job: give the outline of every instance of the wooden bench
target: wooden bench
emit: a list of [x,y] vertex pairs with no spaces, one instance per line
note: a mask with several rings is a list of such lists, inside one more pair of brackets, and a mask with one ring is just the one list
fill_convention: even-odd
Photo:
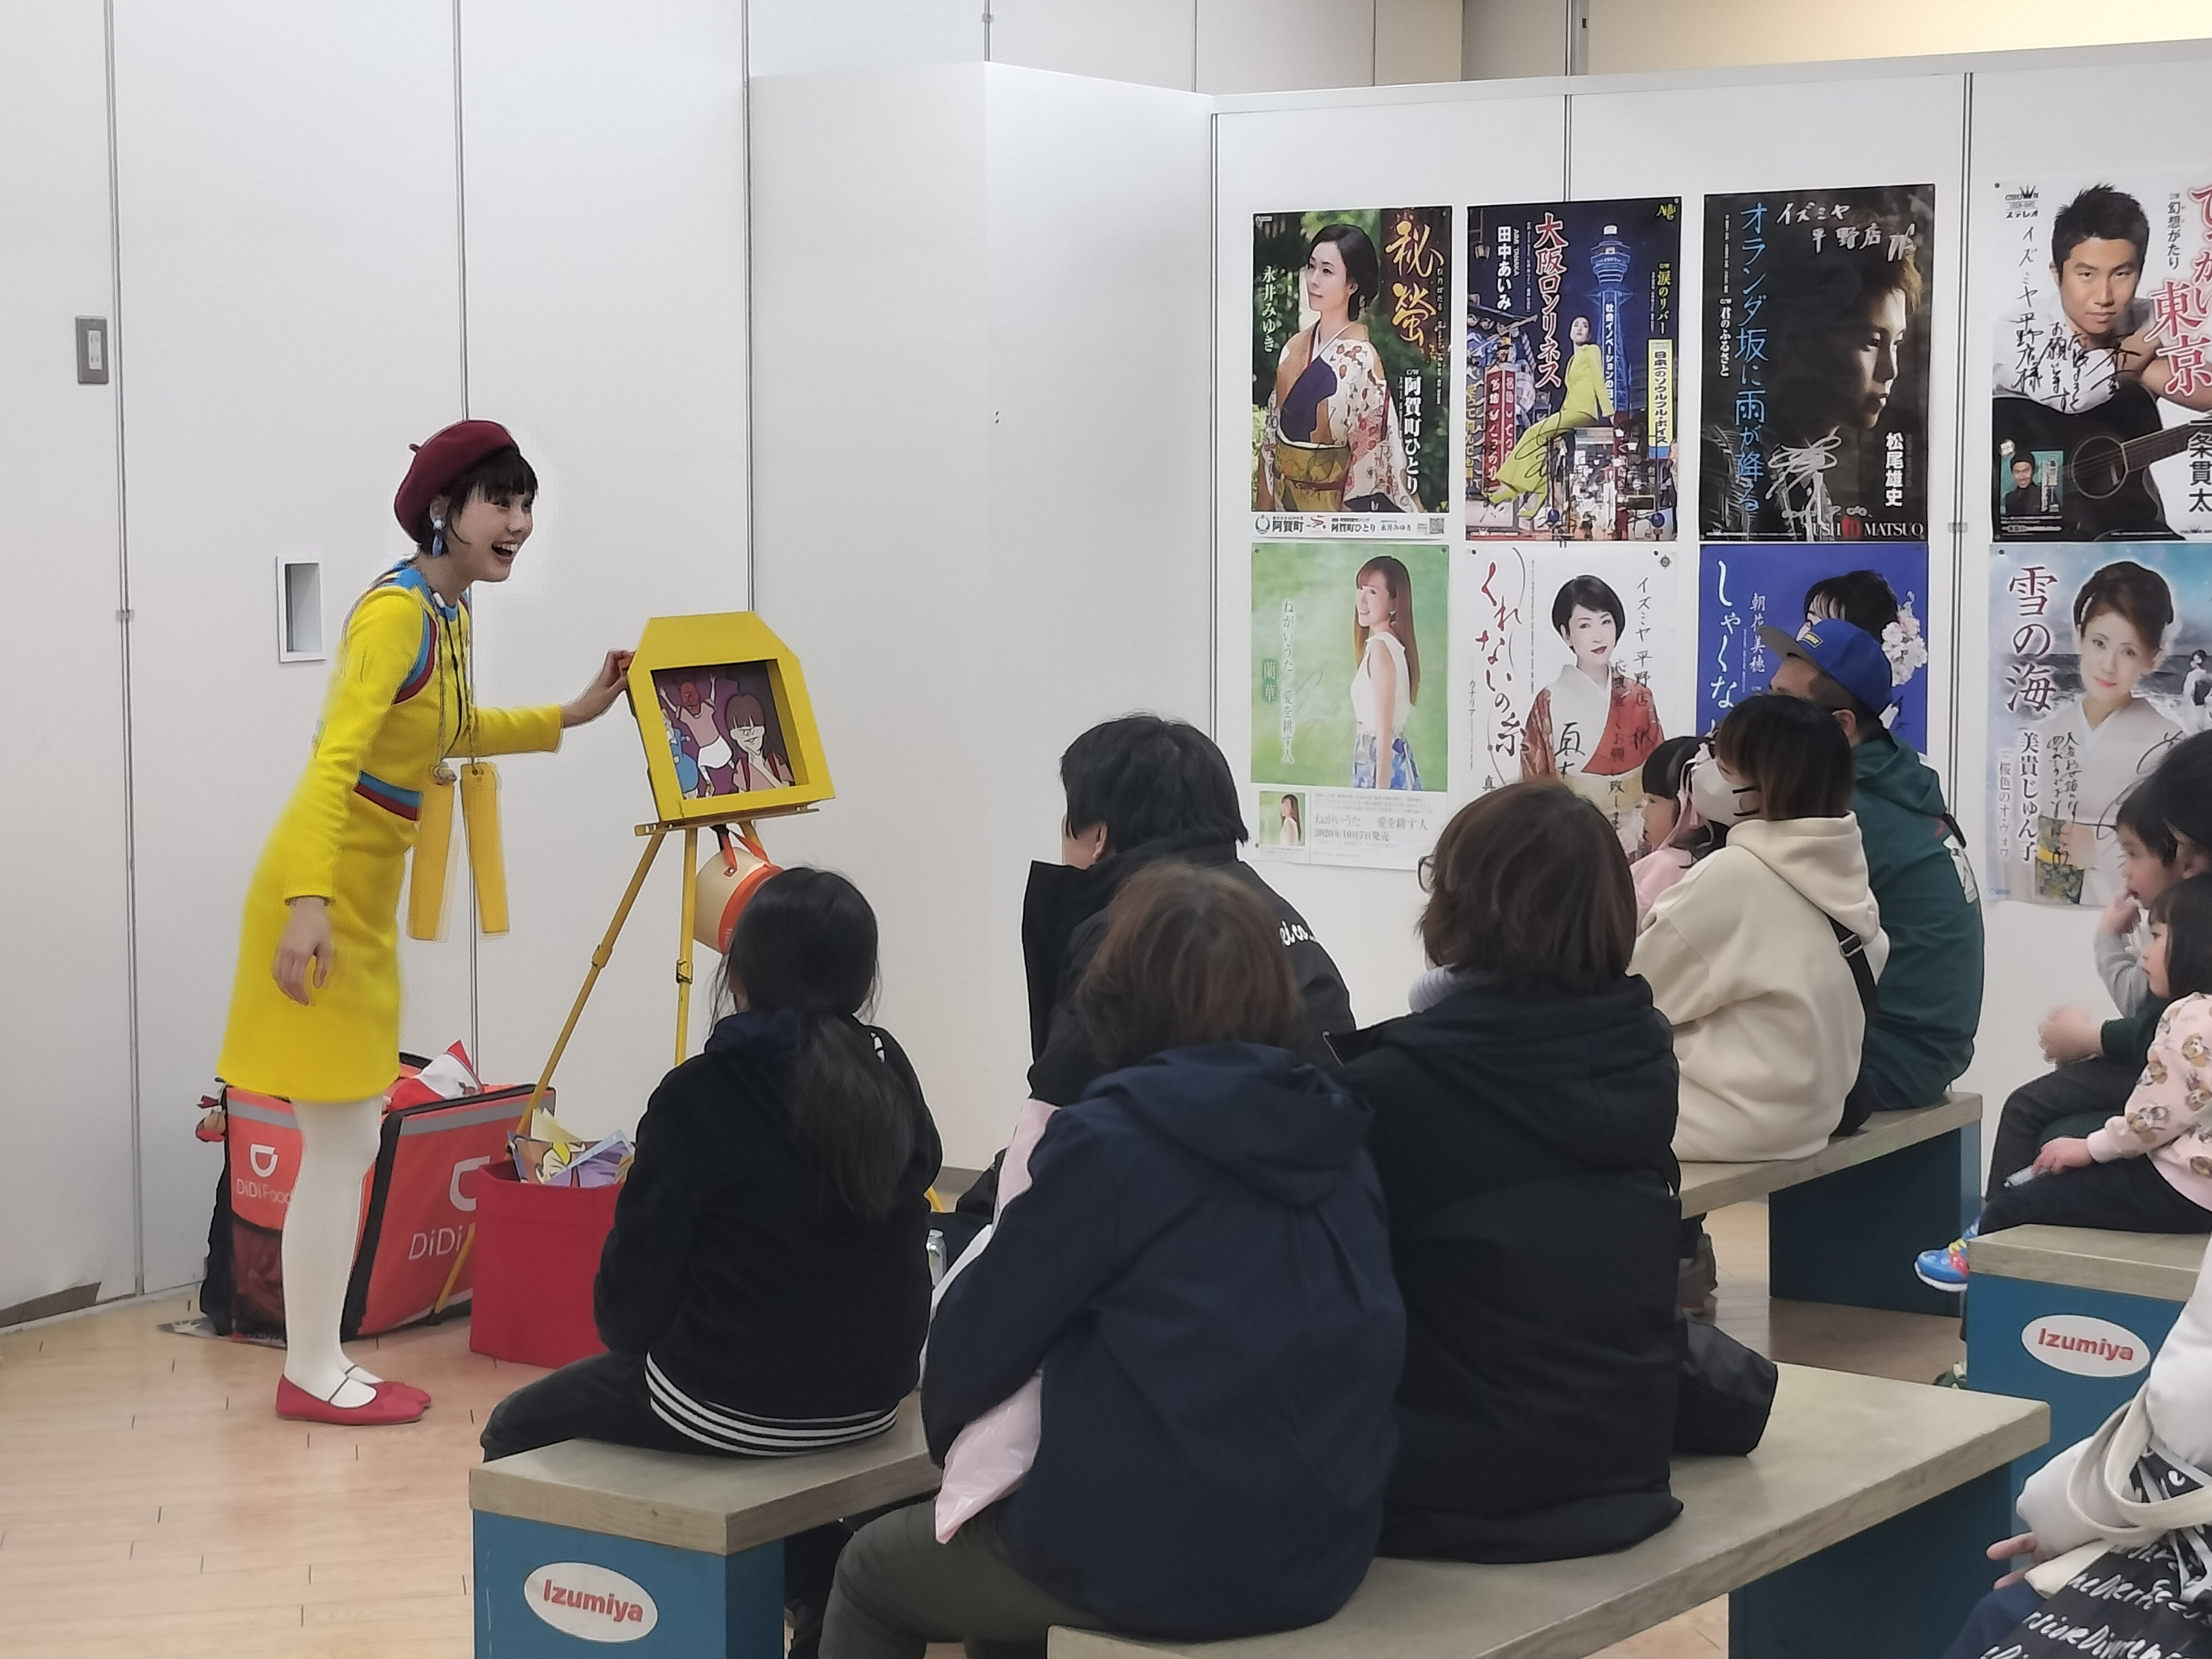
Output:
[[[2204,1235],[2154,1235],[2037,1225],[2008,1229],[1976,1238],[1969,1246],[1970,1291],[1966,1299],[1970,1388],[2045,1401],[2051,1409],[2053,1452],[2087,1436],[2139,1389],[2148,1361],[2173,1325],[2193,1287],[2209,1243]],[[2047,1455],[2023,1460],[2014,1475],[2023,1481]]]
[[2008,1464],[2045,1443],[2047,1415],[2040,1403],[1784,1365],[1771,1427],[1750,1458],[1677,1458],[1672,1484],[1685,1513],[1657,1536],[1617,1555],[1533,1565],[1483,1565],[1378,1560],[1349,1604],[1326,1624],[1271,1636],[1210,1644],[1161,1643],[1057,1628],[1049,1638],[1051,1659],[1141,1659],[1145,1655],[1206,1655],[1210,1659],[1577,1659],[1726,1593],[1730,1595],[1729,1659],[1932,1659],[1948,1644],[1993,1577],[1984,1547],[2013,1531]]
[[751,1460],[694,1456],[574,1441],[483,1464],[471,1470],[477,1659],[533,1659],[540,1654],[597,1651],[581,1643],[645,1642],[627,1651],[733,1659],[779,1659],[783,1652],[782,1540],[823,1523],[935,1492],[941,1473],[927,1458],[916,1398],[908,1399],[892,1431],[864,1443],[798,1458]]
[[1981,1097],[1954,1091],[1935,1107],[1876,1115],[1858,1133],[1834,1139],[1807,1158],[1746,1164],[1684,1163],[1680,1203],[1686,1218],[1763,1197],[1769,1200],[1769,1288],[1772,1297],[1922,1313],[1954,1314],[1959,1298],[1923,1285],[1911,1270],[1914,1255],[1956,1237],[1979,1208]]

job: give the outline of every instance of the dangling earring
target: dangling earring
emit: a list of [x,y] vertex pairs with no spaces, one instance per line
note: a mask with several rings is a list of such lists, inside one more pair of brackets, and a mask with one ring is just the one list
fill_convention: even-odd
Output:
[[434,534],[428,555],[433,558],[443,556],[446,550],[442,536],[444,521],[441,514],[434,512],[431,516]]

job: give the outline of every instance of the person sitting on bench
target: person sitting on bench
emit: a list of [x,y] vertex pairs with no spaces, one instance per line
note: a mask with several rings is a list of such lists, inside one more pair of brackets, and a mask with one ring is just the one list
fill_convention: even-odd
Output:
[[1612,826],[1592,804],[1556,782],[1519,782],[1463,806],[1437,839],[1420,932],[1433,969],[1413,985],[1411,1015],[1337,1041],[1347,1055],[1344,1079],[1376,1113],[1368,1141],[1389,1208],[1392,1258],[1408,1315],[1407,1364],[1395,1404],[1401,1442],[1386,1503],[1382,1554],[1476,1561],[1545,1560],[1620,1550],[1661,1530],[1681,1511],[1668,1486],[1680,1351],[1675,1325],[1678,1168],[1671,1153],[1677,1083],[1672,1032],[1644,981],[1626,973],[1635,935],[1635,894]]
[[[1022,927],[1033,1060],[1027,1083],[1034,1098],[1054,1106],[1070,1104],[1107,1068],[1090,1049],[1073,1006],[1075,989],[1105,933],[1107,906],[1131,873],[1166,857],[1224,871],[1251,890],[1272,911],[1296,979],[1307,1023],[1296,1049],[1319,1066],[1334,1065],[1323,1037],[1354,1028],[1348,992],[1337,967],[1301,915],[1237,854],[1247,838],[1238,787],[1220,750],[1195,726],[1151,714],[1133,714],[1097,725],[1075,738],[1060,761],[1066,799],[1060,864],[1033,863],[1024,901]],[[942,1221],[955,1257],[993,1216],[1001,1154]]]
[[1164,859],[1123,882],[1076,998],[1087,1044],[1109,1070],[1047,1123],[1027,1163],[1031,1184],[1007,1204],[992,1238],[945,1288],[932,1328],[921,1400],[930,1453],[940,1464],[960,1432],[1042,1374],[1040,1436],[1022,1484],[939,1540],[935,1504],[914,1504],[863,1526],[841,1561],[823,1638],[824,1659],[921,1659],[926,1643],[969,1641],[971,1652],[1042,1655],[1053,1625],[1193,1640],[1253,1634],[1324,1620],[1346,1602],[1370,1565],[1396,1439],[1390,1411],[1406,1346],[1380,1187],[1364,1146],[1370,1113],[1299,1054],[1308,1024],[1273,908],[1231,872]]
[[[647,1104],[593,1290],[596,1325],[610,1352],[571,1364],[508,1395],[491,1413],[480,1441],[489,1460],[574,1438],[707,1455],[778,1456],[830,1447],[885,1432],[917,1378],[931,1297],[927,1190],[940,1167],[939,1139],[913,1069],[893,1036],[858,1019],[878,986],[878,927],[866,899],[842,875],[798,866],[770,877],[744,908],[726,957],[726,986],[738,1011],[718,1020],[701,1054],[669,1073]],[[785,1540],[786,1592],[799,1659],[811,1656],[845,1529],[833,1525]]]
[[[1811,702],[1829,713],[1849,741],[1854,778],[1850,803],[1889,953],[1881,972],[1882,995],[1866,1027],[1861,1068],[1847,1098],[1841,1129],[1853,1131],[1875,1111],[1918,1109],[1937,1104],[1971,1061],[1981,1014],[1984,982],[1984,927],[1978,893],[1961,834],[1946,806],[1937,774],[1885,724],[1897,697],[1893,661],[1881,642],[1882,632],[1835,616],[1810,620],[1796,639],[1769,626],[1759,630],[1763,641],[1778,654],[1772,690]],[[1883,619],[1879,611],[1865,618],[1869,625]],[[1897,622],[1893,599],[1887,622]]]
[[[2027,1177],[2015,1177],[1987,1201],[1967,1237],[2021,1225],[2045,1224],[2124,1231],[2212,1234],[2212,875],[2192,878],[2163,891],[2150,908],[2151,936],[2142,959],[2152,995],[2166,1000],[2141,1078],[2121,1111],[2087,1136],[2055,1138],[2041,1147]],[[1923,1252],[1914,1266],[1923,1281],[1943,1290],[1959,1290],[1966,1282],[1958,1247]]]
[[1685,1160],[1742,1162],[1799,1158],[1819,1152],[1837,1127],[1859,1067],[1867,1015],[1887,950],[1851,805],[1851,751],[1842,730],[1823,708],[1790,696],[1763,693],[1735,705],[1691,771],[1692,797],[1708,826],[1725,833],[1725,843],[1704,855],[1645,916],[1631,963],[1672,1024],[1681,1077],[1674,1152]]

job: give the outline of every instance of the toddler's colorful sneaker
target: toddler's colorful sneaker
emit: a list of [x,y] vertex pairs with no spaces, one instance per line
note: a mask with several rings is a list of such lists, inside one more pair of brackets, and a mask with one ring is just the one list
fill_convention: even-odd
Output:
[[1914,1270],[1920,1281],[1942,1291],[1964,1291],[1969,1279],[1968,1246],[1978,1233],[1978,1224],[1969,1225],[1961,1237],[1945,1248],[1922,1252],[1916,1259]]

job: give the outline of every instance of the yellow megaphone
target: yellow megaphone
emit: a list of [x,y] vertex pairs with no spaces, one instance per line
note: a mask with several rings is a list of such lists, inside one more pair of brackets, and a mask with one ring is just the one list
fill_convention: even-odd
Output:
[[781,871],[748,830],[740,830],[734,838],[718,829],[720,848],[709,855],[697,874],[692,935],[698,943],[726,956],[739,917],[746,903],[763,884]]

